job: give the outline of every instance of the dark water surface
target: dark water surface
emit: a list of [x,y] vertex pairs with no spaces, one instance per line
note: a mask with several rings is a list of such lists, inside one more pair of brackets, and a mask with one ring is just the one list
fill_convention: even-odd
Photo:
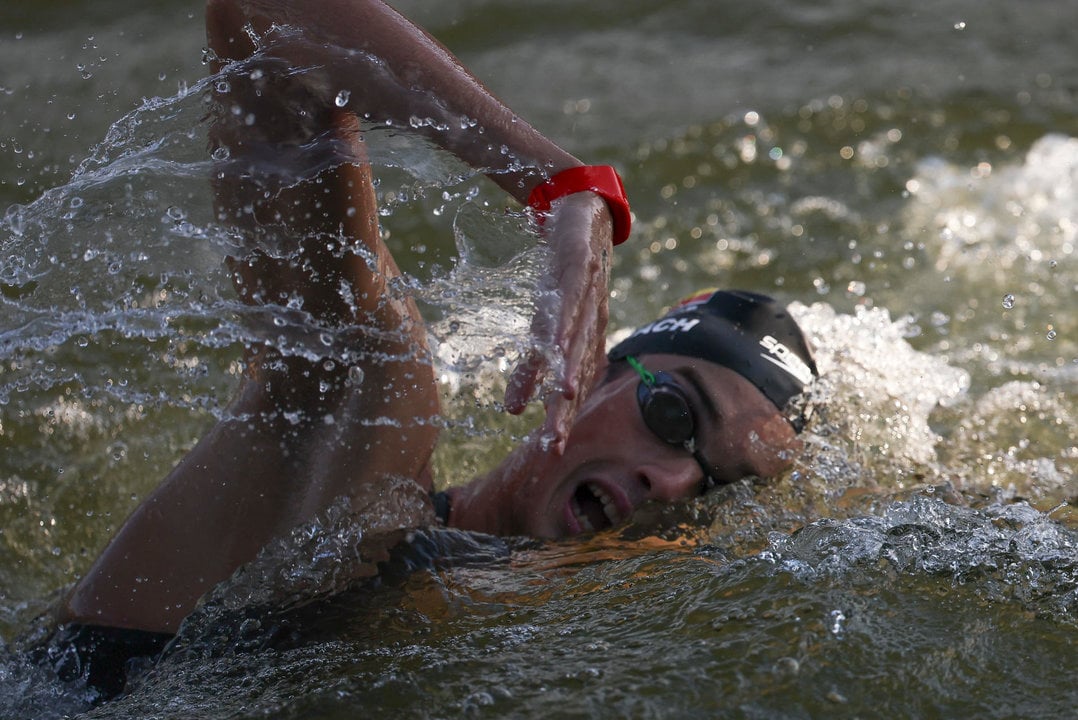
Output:
[[[1075,3],[957,2],[522,2],[462,0],[397,5],[443,40],[510,105],[574,154],[622,170],[637,217],[633,237],[618,249],[611,303],[614,330],[652,316],[674,299],[705,285],[758,289],[788,300],[816,344],[821,371],[805,453],[791,474],[772,483],[729,487],[689,506],[649,509],[628,528],[581,541],[541,545],[441,533],[421,533],[399,561],[421,569],[389,574],[378,587],[340,579],[363,546],[356,523],[332,515],[274,548],[250,571],[219,588],[187,625],[173,651],[122,701],[90,710],[80,689],[62,686],[8,651],[0,660],[0,717],[544,717],[1072,717],[1078,702],[1078,480],[1078,318],[1078,98]],[[0,6],[0,209],[0,346],[0,638],[12,646],[89,563],[135,504],[215,420],[238,380],[240,349],[261,327],[235,300],[221,264],[230,240],[210,221],[201,6],[194,2],[69,2]],[[537,416],[509,423],[490,408],[510,362],[524,342],[539,250],[517,239],[498,192],[419,143],[373,133],[389,238],[429,318],[448,399],[438,481],[457,483],[495,462]],[[324,352],[320,339],[290,327],[294,352]]]

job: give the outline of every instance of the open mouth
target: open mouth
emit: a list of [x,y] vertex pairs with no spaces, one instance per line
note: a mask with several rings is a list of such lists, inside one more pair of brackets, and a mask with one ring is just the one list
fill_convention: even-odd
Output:
[[609,528],[620,523],[624,519],[613,498],[597,484],[592,482],[580,484],[570,500],[570,507],[583,532],[592,532]]

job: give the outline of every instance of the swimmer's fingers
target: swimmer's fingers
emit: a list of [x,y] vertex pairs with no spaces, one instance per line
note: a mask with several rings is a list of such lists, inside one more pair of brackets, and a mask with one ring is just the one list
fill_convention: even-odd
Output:
[[573,342],[564,348],[565,353],[562,365],[564,374],[559,392],[551,393],[546,399],[546,418],[541,433],[554,451],[560,453],[578,412],[587,395],[591,379],[595,376],[604,352],[604,333],[606,313],[605,290],[598,302],[592,302],[590,298],[579,306],[582,311],[576,318],[576,325],[580,330]]
[[537,297],[535,313],[532,318],[530,332],[530,348],[518,364],[511,376],[507,387],[505,399],[506,409],[512,414],[520,414],[525,410],[528,402],[537,395],[544,380],[552,368],[560,364],[557,358],[550,357],[554,349],[554,317],[560,312],[559,307],[560,298],[556,290],[556,282],[552,275],[548,275],[544,280],[544,288]]
[[[582,314],[580,325],[582,330],[573,343],[565,348],[566,356],[562,363],[561,385],[544,400],[547,414],[540,432],[544,442],[556,453],[561,453],[581,405],[586,397],[587,380],[595,375],[596,358],[602,355],[602,338],[593,331],[595,324],[585,319],[594,314]],[[596,342],[599,348],[596,352]]]

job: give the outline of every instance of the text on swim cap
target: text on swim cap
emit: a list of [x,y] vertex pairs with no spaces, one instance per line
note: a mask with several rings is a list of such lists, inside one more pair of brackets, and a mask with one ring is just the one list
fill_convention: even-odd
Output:
[[813,379],[813,373],[805,362],[786,346],[770,335],[766,335],[760,341],[760,345],[770,354],[761,354],[762,358],[774,364],[796,378],[803,384],[809,384]]
[[665,318],[637,329],[630,337],[634,337],[654,333],[677,332],[687,332],[691,330],[700,322],[699,318],[672,317],[670,318]]

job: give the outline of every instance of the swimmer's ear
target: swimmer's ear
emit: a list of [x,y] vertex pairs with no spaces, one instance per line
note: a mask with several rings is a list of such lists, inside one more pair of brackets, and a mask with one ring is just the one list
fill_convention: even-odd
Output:
[[802,443],[792,426],[781,414],[774,412],[762,416],[748,428],[744,452],[747,474],[770,479],[780,474],[789,467],[802,447]]

